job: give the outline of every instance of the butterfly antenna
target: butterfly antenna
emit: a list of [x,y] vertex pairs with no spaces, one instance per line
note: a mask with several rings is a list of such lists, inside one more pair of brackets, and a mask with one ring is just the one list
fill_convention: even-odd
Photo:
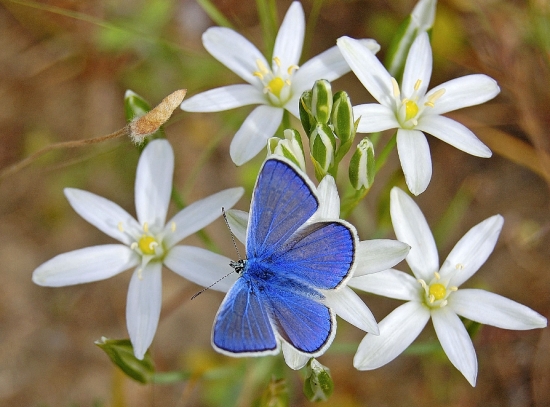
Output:
[[222,207],[222,214],[226,224],[230,232],[231,237],[233,244],[238,256],[239,260],[243,259],[241,258],[239,250],[235,240],[235,238],[228,221],[224,207]]
[[209,286],[204,288],[192,296],[191,299],[192,300],[198,296],[205,291],[209,289],[236,271],[234,270],[229,273],[225,275]]

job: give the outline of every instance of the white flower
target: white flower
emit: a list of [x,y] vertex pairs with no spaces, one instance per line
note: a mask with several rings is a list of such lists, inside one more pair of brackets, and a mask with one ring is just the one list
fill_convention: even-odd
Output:
[[[221,111],[252,104],[260,104],[250,114],[235,135],[230,147],[230,154],[235,164],[242,165],[257,155],[275,133],[281,122],[285,109],[299,118],[299,99],[304,91],[311,89],[317,79],[335,80],[351,70],[336,47],[331,48],[298,67],[304,39],[305,27],[305,20],[303,8],[299,2],[293,2],[290,7],[282,23],[275,42],[271,65],[255,46],[238,33],[228,28],[218,27],[209,28],[202,36],[203,44],[208,52],[248,83],[217,88],[199,94],[185,100],[181,105],[182,110],[193,112],[210,112]],[[380,47],[374,40],[362,40],[361,44],[375,53]]]
[[[360,241],[356,251],[356,268],[353,276],[362,276],[388,269],[403,260],[409,251],[409,246],[399,241],[386,239],[376,239],[378,240]],[[345,285],[335,290],[326,290],[322,291],[327,306],[333,309],[335,313],[343,319],[362,330],[378,335],[378,328],[375,318],[367,306],[355,292]],[[340,213],[340,200],[333,176],[326,175],[317,187],[317,196],[319,200],[319,207],[317,211],[307,222],[312,222],[339,219]],[[228,213],[228,219],[232,231],[239,240],[244,243],[248,221],[248,213],[231,209]],[[299,352],[293,347],[283,341],[282,346],[283,355],[288,366],[296,370],[302,368],[309,360],[310,356]]]
[[385,365],[405,350],[420,333],[431,317],[439,341],[453,365],[464,375],[471,385],[475,386],[477,374],[477,360],[472,342],[458,315],[480,323],[507,329],[522,330],[547,327],[547,319],[525,306],[501,296],[479,289],[457,289],[481,267],[493,250],[503,224],[503,218],[499,215],[492,216],[471,229],[456,245],[440,268],[437,249],[429,227],[420,209],[408,195],[395,186],[391,192],[391,216],[397,238],[410,245],[411,249],[406,259],[414,275],[391,269],[374,274],[353,278],[348,285],[362,290],[387,297],[409,301],[393,311],[379,323],[380,336],[366,335],[360,344],[354,359],[354,366],[360,370],[371,370]]
[[397,128],[397,144],[398,154],[409,190],[416,195],[422,193],[430,182],[432,171],[430,152],[427,140],[423,132],[428,133],[467,153],[481,157],[490,157],[492,153],[469,129],[457,122],[440,115],[454,110],[483,103],[495,97],[500,90],[496,82],[488,76],[479,74],[462,77],[444,83],[427,92],[432,70],[432,53],[428,36],[425,32],[419,35],[412,44],[405,65],[401,89],[376,57],[353,39],[346,37],[337,40],[338,47],[356,75],[365,87],[379,103],[354,106],[354,115],[361,118],[357,132],[375,132]]
[[[65,195],[76,212],[90,223],[108,235],[123,243],[97,246],[77,250],[59,255],[39,266],[33,273],[33,281],[39,285],[56,287],[91,282],[106,279],[130,268],[136,267],[129,286],[126,312],[128,332],[137,358],[142,359],[153,339],[159,319],[162,299],[161,268],[163,264],[179,274],[199,284],[206,285],[219,276],[220,269],[230,271],[228,259],[200,248],[188,246],[175,246],[179,241],[201,229],[220,216],[222,207],[228,208],[234,205],[244,192],[242,188],[227,189],[189,205],[178,213],[169,221],[165,222],[171,194],[174,159],[172,148],[167,140],[154,140],[149,143],[142,153],[138,164],[135,185],[135,200],[137,221],[117,204],[89,192],[69,188],[65,189]],[[231,276],[213,288],[226,291],[231,284]]]

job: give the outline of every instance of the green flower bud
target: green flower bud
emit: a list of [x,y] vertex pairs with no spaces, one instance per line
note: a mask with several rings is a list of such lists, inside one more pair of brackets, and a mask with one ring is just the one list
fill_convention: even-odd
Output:
[[412,12],[398,28],[394,36],[390,45],[386,56],[385,65],[392,76],[396,77],[400,76],[403,71],[405,63],[410,47],[417,36],[423,32],[429,32],[433,26],[435,18],[435,12],[437,0],[419,0]]
[[334,95],[334,99],[331,118],[335,134],[340,140],[342,144],[354,139],[355,133],[355,127],[352,107],[351,100],[345,91],[339,91]]
[[334,388],[334,384],[331,377],[329,369],[318,362],[315,358],[311,358],[306,367],[307,371],[307,376],[305,380],[303,390],[305,395],[308,400],[313,402],[322,401],[326,401],[332,395]]
[[146,353],[143,360],[139,360],[135,357],[131,342],[127,339],[119,340],[110,339],[103,337],[99,341],[95,341],[95,344],[105,352],[114,364],[118,366],[126,375],[139,382],[145,384],[151,381],[154,374],[154,365],[150,356],[149,352]]
[[312,91],[305,91],[302,95],[299,102],[299,110],[300,118],[303,127],[309,138],[309,136],[314,126],[316,121],[312,113],[311,107]]
[[303,171],[306,169],[304,152],[300,134],[295,129],[285,129],[284,134],[285,138],[283,139],[277,137],[273,137],[268,140],[268,155],[277,155],[285,157],[297,165]]
[[329,120],[332,109],[332,92],[330,83],[326,80],[322,79],[316,81],[312,89],[311,110],[313,115],[316,119],[316,121],[322,123],[327,124]]
[[334,157],[336,146],[336,138],[333,132],[327,124],[317,123],[310,136],[310,154],[315,167],[316,177],[320,179],[325,176],[333,164],[334,162]]
[[364,138],[358,145],[351,159],[349,169],[349,178],[352,185],[356,190],[365,189],[369,189],[374,181],[375,167],[374,148],[372,143],[369,138]]

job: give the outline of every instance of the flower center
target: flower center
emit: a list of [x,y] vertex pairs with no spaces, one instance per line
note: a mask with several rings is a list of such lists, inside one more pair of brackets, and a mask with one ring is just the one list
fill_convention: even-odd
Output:
[[396,117],[402,128],[407,129],[414,129],[418,124],[419,119],[426,108],[432,108],[435,106],[435,102],[445,93],[445,89],[440,89],[433,93],[425,96],[420,94],[420,89],[422,82],[419,78],[415,83],[413,93],[408,97],[402,97],[397,81],[393,78],[391,78],[392,81],[393,95],[395,102],[395,111]]
[[271,103],[276,106],[282,106],[289,100],[292,95],[291,88],[292,82],[291,82],[293,74],[298,68],[298,66],[294,65],[289,66],[286,70],[281,67],[281,63],[279,57],[274,57],[273,60],[275,68],[272,72],[260,59],[256,60],[256,64],[259,69],[252,74],[259,78],[263,87],[263,91],[267,96]]
[[144,255],[154,255],[155,253],[155,248],[159,245],[157,241],[151,236],[144,235],[139,239],[138,243],[138,247]]
[[424,280],[420,279],[418,280],[422,287],[423,291],[423,296],[424,304],[431,308],[440,308],[446,306],[448,302],[448,298],[452,292],[457,291],[458,288],[454,286],[448,287],[448,281],[446,282],[442,281],[439,273],[435,272],[434,277],[428,285]]

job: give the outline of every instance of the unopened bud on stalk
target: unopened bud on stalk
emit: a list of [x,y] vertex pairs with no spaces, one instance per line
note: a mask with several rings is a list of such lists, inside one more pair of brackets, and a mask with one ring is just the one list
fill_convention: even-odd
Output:
[[277,137],[273,137],[268,140],[268,155],[277,155],[285,157],[290,160],[302,169],[302,171],[305,171],[305,160],[303,146],[299,132],[293,129],[286,129],[284,132],[284,139]]
[[317,179],[322,179],[328,172],[334,162],[334,157],[336,146],[336,139],[334,133],[327,124],[317,123],[310,136],[310,149],[311,157],[315,167],[316,175]]
[[331,118],[335,134],[340,140],[342,144],[343,144],[351,140],[355,137],[355,128],[354,119],[351,101],[347,93],[343,91],[339,91],[334,96]]
[[374,181],[375,167],[374,148],[372,143],[369,138],[364,138],[358,145],[351,159],[349,169],[349,179],[354,189],[359,190],[363,188],[369,189]]
[[331,377],[329,369],[318,362],[316,359],[312,358],[306,367],[307,371],[307,376],[304,382],[304,394],[311,402],[326,401],[332,395],[334,388],[334,384]]
[[303,127],[307,136],[309,137],[312,130],[315,125],[316,121],[312,113],[311,106],[312,92],[308,90],[308,91],[303,92],[299,102],[299,110],[300,118]]
[[316,81],[312,89],[311,110],[314,117],[316,118],[317,122],[327,124],[329,120],[331,114],[333,101],[332,98],[332,92],[330,83],[326,80],[322,79]]

